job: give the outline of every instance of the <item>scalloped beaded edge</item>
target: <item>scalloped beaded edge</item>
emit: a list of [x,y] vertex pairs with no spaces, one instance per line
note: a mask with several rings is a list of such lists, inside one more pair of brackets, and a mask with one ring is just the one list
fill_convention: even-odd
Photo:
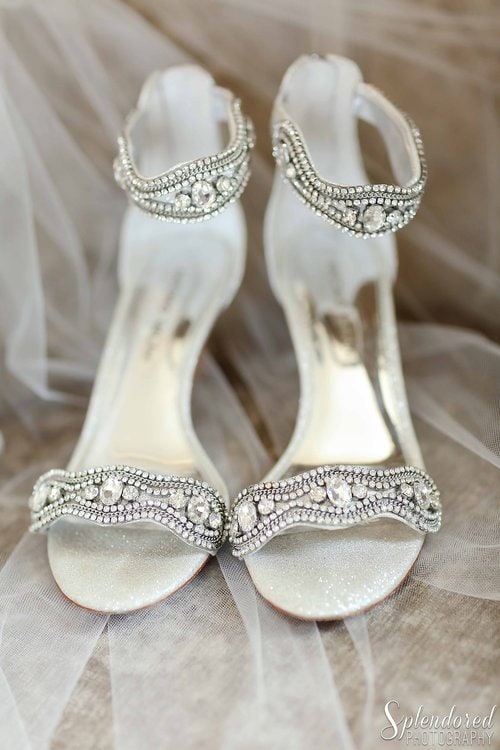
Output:
[[63,516],[70,515],[101,525],[114,525],[145,521],[155,523],[170,531],[187,543],[214,555],[226,539],[227,531],[227,516],[225,503],[221,495],[206,483],[190,477],[156,474],[128,466],[105,466],[77,472],[54,469],[44,474],[37,480],[30,498],[31,521],[30,532],[43,531]]
[[426,471],[410,466],[386,469],[344,465],[320,467],[293,477],[275,482],[262,482],[245,489],[238,495],[234,504],[229,525],[229,538],[235,557],[241,557],[257,550],[286,528],[303,525],[315,525],[321,528],[346,528],[354,524],[366,523],[381,517],[394,518],[421,532],[437,532],[441,526],[442,510],[439,491]]

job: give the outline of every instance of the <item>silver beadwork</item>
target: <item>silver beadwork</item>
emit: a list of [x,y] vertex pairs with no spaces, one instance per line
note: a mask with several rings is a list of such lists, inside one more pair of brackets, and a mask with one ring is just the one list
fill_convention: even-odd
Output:
[[404,115],[409,127],[419,160],[419,176],[413,183],[406,186],[386,184],[360,185],[349,186],[330,182],[321,177],[312,161],[303,136],[297,125],[289,119],[276,123],[273,129],[273,154],[284,178],[303,202],[318,215],[342,230],[357,237],[368,238],[396,231],[404,226],[415,216],[423,194],[427,176],[426,164],[421,137],[417,128],[408,116]]
[[[229,530],[229,538],[235,557],[241,557],[258,549],[286,528],[304,525],[335,529],[368,522],[381,517],[389,517],[403,522],[420,532],[437,532],[441,524],[442,511],[439,492],[434,482],[425,471],[409,466],[386,469],[378,469],[360,466],[324,466],[281,481],[259,483],[242,491],[238,496],[233,507]],[[265,500],[272,500],[274,510],[270,513],[262,513],[262,505]]]
[[101,525],[125,524],[138,521],[152,522],[164,527],[189,544],[215,554],[224,540],[227,526],[225,504],[220,494],[206,483],[187,477],[159,475],[127,466],[96,467],[79,473],[62,470],[52,470],[41,476],[35,484],[30,500],[32,532],[43,531],[63,516],[70,515]]
[[[114,164],[115,179],[126,192],[133,203],[144,212],[160,220],[183,223],[204,220],[214,216],[240,197],[250,177],[250,153],[254,145],[254,132],[252,122],[242,113],[240,100],[232,98],[228,110],[233,137],[228,147],[220,153],[175,166],[164,173],[153,177],[145,177],[138,172],[134,159],[132,146],[128,134],[129,127],[127,123],[118,140],[119,152]],[[138,113],[134,110],[127,120],[128,124]]]

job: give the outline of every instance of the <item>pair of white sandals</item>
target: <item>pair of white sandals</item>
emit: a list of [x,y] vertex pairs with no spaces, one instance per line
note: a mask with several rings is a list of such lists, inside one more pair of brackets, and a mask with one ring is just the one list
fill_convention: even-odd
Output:
[[[276,608],[303,619],[338,619],[363,611],[388,596],[405,577],[418,556],[426,533],[439,530],[442,509],[436,485],[425,472],[409,414],[402,375],[392,297],[397,261],[393,234],[414,216],[422,195],[426,174],[420,137],[414,125],[377,90],[364,82],[354,62],[335,56],[303,56],[292,65],[283,80],[273,113],[273,139],[277,168],[265,226],[266,257],[272,286],[286,313],[300,370],[301,396],[297,424],[288,448],[263,482],[243,490],[231,505],[225,485],[193,431],[190,407],[193,372],[216,315],[233,299],[242,278],[245,255],[245,223],[238,199],[248,181],[254,132],[238,101],[197,66],[176,67],[149,77],[120,137],[115,173],[131,202],[124,219],[119,260],[120,296],[80,439],[67,469],[49,471],[37,481],[30,500],[32,531],[47,531],[49,564],[59,589],[77,605],[101,612],[124,613],[160,602],[190,581],[228,537],[235,555],[244,559],[257,590]],[[374,124],[382,133],[398,184],[369,184],[362,160],[357,130],[358,118]],[[229,144],[223,148],[223,129],[229,129]]]

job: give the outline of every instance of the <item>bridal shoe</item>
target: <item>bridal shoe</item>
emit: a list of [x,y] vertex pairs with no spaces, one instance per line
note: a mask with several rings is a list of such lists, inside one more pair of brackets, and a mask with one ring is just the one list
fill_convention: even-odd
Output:
[[[427,532],[437,532],[442,519],[438,489],[425,471],[409,413],[402,374],[392,294],[397,267],[395,233],[414,217],[424,190],[426,171],[420,135],[412,122],[376,89],[363,82],[359,68],[351,61],[338,57],[307,56],[295,62],[285,76],[273,111],[273,142],[277,168],[265,226],[266,255],[271,284],[285,311],[295,348],[301,383],[301,395],[296,428],[286,451],[263,482],[243,490],[235,501],[228,535],[236,556],[244,559],[257,590],[275,607],[301,619],[338,619],[363,611],[387,597],[407,575],[418,555]],[[380,129],[398,184],[369,184],[362,160],[357,128],[359,118]]]
[[81,436],[66,470],[51,470],[37,481],[30,500],[32,532],[47,531],[49,563],[55,580],[64,595],[79,605],[96,611],[122,613],[148,606],[171,595],[194,577],[225,540],[228,492],[193,429],[190,408],[193,373],[203,345],[220,310],[230,303],[242,279],[247,235],[241,208],[237,201],[249,178],[249,158],[253,142],[252,127],[231,92],[218,87],[205,71],[195,66],[182,66],[151,75],[143,87],[137,108],[128,116],[120,140],[114,175],[131,200],[122,227],[119,261],[120,294]]

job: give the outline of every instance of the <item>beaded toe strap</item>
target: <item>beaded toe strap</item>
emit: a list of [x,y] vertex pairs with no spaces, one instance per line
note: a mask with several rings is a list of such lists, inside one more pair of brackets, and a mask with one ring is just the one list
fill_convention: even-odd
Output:
[[170,531],[187,543],[215,554],[225,539],[226,513],[225,504],[220,494],[206,483],[187,477],[171,476],[151,473],[127,466],[95,467],[79,473],[54,469],[42,475],[35,484],[29,503],[31,514],[30,532],[43,531],[64,516],[72,516],[100,525],[120,525],[137,522],[154,523]]
[[433,480],[423,470],[409,466],[387,469],[376,469],[359,466],[325,466],[281,481],[260,483],[245,489],[239,494],[233,507],[228,537],[236,557],[242,557],[262,547],[278,534],[294,527],[315,527],[319,529],[338,529],[366,523],[384,517],[395,519],[423,532],[436,532],[440,529],[442,512],[439,492]]

